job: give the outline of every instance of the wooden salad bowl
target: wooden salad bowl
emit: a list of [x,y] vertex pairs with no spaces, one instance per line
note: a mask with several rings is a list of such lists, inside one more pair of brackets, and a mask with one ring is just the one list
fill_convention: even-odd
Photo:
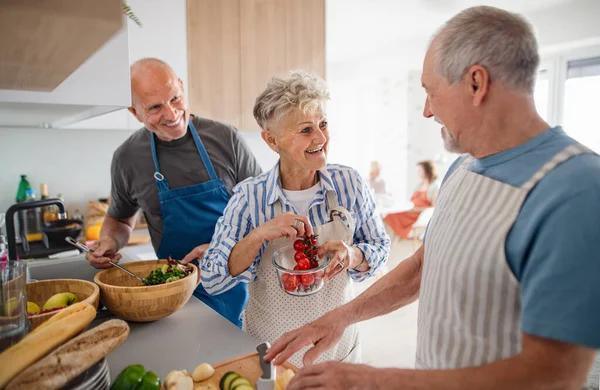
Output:
[[[182,279],[169,283],[151,286],[145,286],[138,280],[116,267],[112,267],[99,272],[95,275],[94,280],[100,289],[100,300],[114,315],[125,320],[137,322],[149,322],[164,318],[174,313],[187,303],[196,287],[198,278],[198,268],[192,264],[186,264],[194,270],[191,274]],[[143,261],[135,261],[121,265],[138,276],[145,278],[154,270],[163,265],[168,264],[168,260],[147,260]]]

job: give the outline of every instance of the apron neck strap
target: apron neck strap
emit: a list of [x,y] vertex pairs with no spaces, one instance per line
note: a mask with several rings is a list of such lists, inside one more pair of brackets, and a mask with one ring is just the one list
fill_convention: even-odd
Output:
[[190,119],[188,125],[190,130],[206,169],[208,172],[211,180],[216,180],[218,179],[215,171],[208,154],[198,134],[194,125]]
[[[196,147],[200,155],[211,180],[217,180],[218,178],[215,171],[208,154],[198,134],[194,125],[190,119],[188,123],[188,128],[196,145]],[[156,147],[155,134],[151,131],[151,148],[152,154],[155,170],[154,176],[157,182],[166,182],[166,180],[162,174],[161,174],[157,156]]]
[[277,217],[283,213],[282,203],[281,200],[278,199],[273,205],[274,209],[274,218]]
[[576,143],[566,147],[558,153],[551,159],[547,162],[520,187],[528,192],[532,190],[545,175],[557,166],[575,156],[584,153],[594,153],[592,150],[580,144]]
[[326,198],[329,209],[330,210],[332,210],[339,205],[336,193],[333,191],[326,191]]

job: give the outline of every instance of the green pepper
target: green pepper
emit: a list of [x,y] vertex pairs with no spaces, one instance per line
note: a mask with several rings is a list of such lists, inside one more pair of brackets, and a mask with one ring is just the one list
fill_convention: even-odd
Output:
[[127,367],[120,373],[111,386],[109,390],[132,390],[137,389],[137,387],[141,382],[146,372],[146,371],[143,365],[132,365]]
[[138,384],[135,390],[160,390],[161,384],[160,379],[155,372],[150,371],[145,373],[141,380]]

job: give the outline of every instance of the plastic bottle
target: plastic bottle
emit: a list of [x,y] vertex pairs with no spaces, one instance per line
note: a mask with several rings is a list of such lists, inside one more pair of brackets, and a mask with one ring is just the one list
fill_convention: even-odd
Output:
[[26,201],[26,190],[31,189],[30,183],[28,182],[27,177],[26,175],[21,175],[21,179],[19,185],[17,194],[16,198],[16,202],[18,203]]
[[[24,221],[25,225],[24,230],[28,241],[38,241],[42,240],[41,227],[41,209],[38,207],[25,210],[25,217]],[[36,201],[35,192],[33,189],[30,188],[25,191],[26,195],[26,202]]]
[[[17,242],[21,242],[25,237],[26,233],[25,228],[25,219],[26,211],[19,211],[17,214],[17,223],[15,227],[17,233]],[[30,183],[29,183],[25,174],[22,174],[17,193],[16,198],[16,203],[26,202],[26,190],[31,188]]]

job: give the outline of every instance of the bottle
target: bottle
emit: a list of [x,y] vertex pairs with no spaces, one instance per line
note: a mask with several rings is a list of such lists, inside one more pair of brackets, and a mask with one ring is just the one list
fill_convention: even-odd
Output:
[[[38,207],[25,210],[25,215],[24,222],[25,226],[24,229],[26,237],[28,242],[38,241],[42,241],[41,226],[41,211],[39,207]],[[25,191],[26,195],[26,202],[31,202],[36,200],[35,191],[30,188]]]
[[18,190],[16,198],[16,202],[18,203],[26,201],[26,190],[31,189],[30,183],[28,182],[27,177],[26,175],[21,175],[21,180],[19,184]]
[[[42,222],[49,222],[54,221],[58,219],[58,208],[54,205],[50,205],[42,208]],[[47,184],[43,183],[40,188],[41,198],[43,200],[49,198],[48,193],[48,188]]]
[[[24,239],[26,234],[25,227],[25,211],[19,211],[17,215],[17,223],[15,227],[17,233],[17,242],[20,243]],[[27,179],[26,175],[22,174],[20,182],[18,187],[18,191],[16,197],[16,203],[26,202],[26,190],[31,188],[30,184]]]

